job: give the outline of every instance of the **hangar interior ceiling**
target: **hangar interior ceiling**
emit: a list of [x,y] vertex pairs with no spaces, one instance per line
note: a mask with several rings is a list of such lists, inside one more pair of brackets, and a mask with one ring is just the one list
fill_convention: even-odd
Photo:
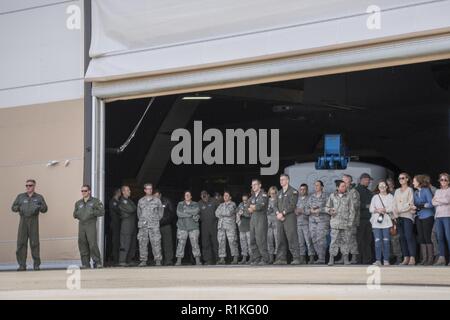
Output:
[[[322,152],[322,136],[327,133],[342,133],[350,155],[355,159],[384,165],[395,172],[406,171],[412,174],[429,173],[434,179],[440,171],[449,171],[450,119],[450,60],[437,61],[301,79],[198,93],[211,96],[211,100],[180,100],[184,95],[157,97],[146,116],[133,141],[122,154],[106,154],[106,183],[108,195],[111,189],[125,182],[137,186],[147,181],[155,182],[165,193],[179,198],[183,190],[189,188],[198,193],[203,188],[213,191],[221,191],[225,186],[237,193],[248,189],[251,177],[258,176],[261,165],[173,165],[170,160],[171,141],[170,136],[174,129],[184,127],[192,131],[194,120],[202,120],[203,131],[209,128],[225,129],[230,128],[280,129],[280,174],[286,166],[299,162],[315,161]],[[150,98],[110,102],[106,106],[106,148],[119,147],[133,129],[148,104]],[[261,177],[265,186],[278,183],[277,175]]]

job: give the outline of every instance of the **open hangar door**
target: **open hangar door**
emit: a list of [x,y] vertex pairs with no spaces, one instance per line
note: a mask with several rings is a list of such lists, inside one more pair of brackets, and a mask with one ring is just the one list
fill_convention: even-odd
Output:
[[[323,135],[330,133],[341,133],[353,161],[360,161],[383,166],[395,174],[405,171],[411,174],[427,173],[432,177],[434,185],[440,172],[449,171],[450,155],[450,59],[413,64],[238,87],[157,97],[150,106],[134,138],[123,152],[118,153],[116,148],[124,142],[143,115],[151,99],[150,97],[105,103],[106,129],[105,182],[106,197],[110,196],[113,189],[124,183],[130,184],[133,189],[133,197],[136,201],[142,194],[142,183],[152,182],[175,203],[181,200],[183,191],[189,189],[193,191],[194,200],[198,200],[200,191],[205,189],[212,193],[228,189],[233,193],[234,201],[239,202],[241,194],[249,191],[251,178],[260,177],[266,190],[272,185],[278,186],[278,175],[287,167],[295,163],[314,162],[323,154]],[[260,176],[261,164],[186,164],[176,165],[171,161],[170,152],[177,143],[170,140],[174,129],[186,128],[195,140],[194,121],[202,121],[202,133],[212,127],[224,133],[226,129],[279,129],[279,164],[277,174]],[[202,150],[210,143],[203,141]]]

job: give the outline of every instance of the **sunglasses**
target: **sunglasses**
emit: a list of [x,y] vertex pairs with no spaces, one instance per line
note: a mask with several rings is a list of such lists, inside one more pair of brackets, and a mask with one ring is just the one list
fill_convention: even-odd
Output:
[[438,181],[443,182],[447,182],[450,180],[446,179],[441,179]]
[[399,180],[405,180],[407,178],[405,177],[399,177]]
[[90,190],[81,190],[82,193],[86,193]]
[[28,187],[33,187],[35,185],[31,184],[28,184],[24,186]]

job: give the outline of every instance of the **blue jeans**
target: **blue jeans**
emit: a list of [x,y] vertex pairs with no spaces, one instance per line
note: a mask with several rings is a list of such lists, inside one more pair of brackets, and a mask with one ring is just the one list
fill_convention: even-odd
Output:
[[439,256],[441,256],[445,257],[445,243],[447,243],[448,248],[450,251],[450,217],[444,217],[440,218],[436,218],[435,221],[435,226],[437,237],[439,249]]
[[373,228],[372,231],[374,236],[376,260],[381,261],[383,255],[384,260],[389,260],[390,254],[390,235],[389,228]]
[[402,253],[404,257],[411,257],[409,256],[416,257],[416,242],[414,232],[414,224],[412,220],[405,218],[400,217],[398,220],[398,229],[400,238]]

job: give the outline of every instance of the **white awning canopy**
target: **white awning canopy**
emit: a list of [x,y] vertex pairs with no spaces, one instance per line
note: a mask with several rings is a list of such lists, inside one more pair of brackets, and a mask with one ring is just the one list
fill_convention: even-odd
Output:
[[[446,34],[450,32],[450,0],[437,1],[403,0],[381,0],[376,3],[382,12],[374,13],[371,0],[276,0],[190,0],[134,0],[130,1],[110,0],[92,0],[92,39],[90,51],[91,60],[85,80],[94,82],[94,92],[104,97],[148,94],[153,83],[170,82],[171,90],[191,90],[201,84],[190,81],[206,72],[220,72],[215,77],[227,77],[227,71],[238,70],[240,82],[254,83],[255,74],[275,74],[279,65],[269,63],[283,59],[302,58],[309,62],[297,67],[312,67],[316,61],[315,56],[346,51],[346,59],[329,56],[335,63],[326,67],[341,67],[340,63],[352,61],[350,49],[360,53],[354,58],[369,64],[377,62],[386,64],[389,59],[399,59],[398,54],[404,54],[410,61],[414,61],[414,52],[385,50],[371,56],[371,50],[361,51],[362,46],[379,45],[431,35],[440,37],[440,46],[434,46],[431,42],[426,52],[420,52],[421,56],[434,55],[442,58],[448,51]],[[255,73],[254,65],[266,68]],[[130,86],[130,81],[135,83],[144,80],[137,86]],[[411,46],[410,50],[417,50],[416,46]]]

